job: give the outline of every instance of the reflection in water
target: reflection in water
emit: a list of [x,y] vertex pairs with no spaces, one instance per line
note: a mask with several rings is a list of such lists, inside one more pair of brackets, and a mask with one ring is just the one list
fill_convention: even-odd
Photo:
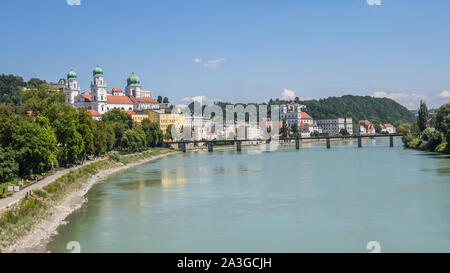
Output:
[[326,149],[324,143],[304,143],[298,152],[294,146],[284,146],[274,152],[261,152],[258,147],[244,147],[241,153],[231,150],[217,150],[212,153],[198,152],[176,155],[113,175],[103,183],[95,185],[88,194],[89,202],[79,211],[68,218],[70,224],[59,229],[59,233],[47,247],[51,252],[64,252],[67,241],[79,241],[83,252],[327,252],[366,252],[365,245],[370,241],[380,241],[383,252],[415,252],[419,251],[450,252],[450,219],[447,214],[450,209],[450,158],[401,148],[400,140],[396,140],[395,148],[388,148],[389,139],[375,140],[363,140],[363,148],[358,150],[356,142],[332,142],[332,149]]

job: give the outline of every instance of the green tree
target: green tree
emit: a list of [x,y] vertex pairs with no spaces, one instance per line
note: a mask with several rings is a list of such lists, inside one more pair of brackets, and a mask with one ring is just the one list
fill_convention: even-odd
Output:
[[56,161],[57,149],[57,142],[53,130],[50,126],[50,123],[46,117],[38,116],[35,121],[32,121],[27,118],[22,118],[19,123],[17,129],[13,135],[13,140],[11,144],[11,148],[16,151],[16,161],[19,165],[19,175],[28,175],[32,173],[40,173],[48,170],[53,167]]
[[173,124],[170,124],[167,128],[165,133],[164,135],[164,139],[169,141],[173,140],[172,132]]
[[154,147],[161,146],[161,145],[163,141],[163,133],[161,129],[160,130],[160,125],[156,122],[151,122],[147,119],[142,120],[142,130],[145,132],[147,143],[150,147]]
[[77,130],[80,134],[82,136],[84,145],[84,149],[82,152],[82,157],[86,157],[93,154],[94,152],[94,133],[93,135],[94,128],[94,124],[92,118],[89,113],[85,108],[82,108],[78,110],[77,119]]
[[121,148],[127,150],[131,152],[141,151],[145,146],[145,134],[140,132],[138,131],[140,130],[127,130],[124,134],[121,141]]
[[5,149],[1,147],[0,148],[0,183],[8,182],[12,182],[17,176],[19,170],[19,166],[17,162],[14,160],[15,156],[14,151],[11,149]]
[[157,98],[157,102],[160,103],[162,103],[163,99],[162,96],[158,96]]
[[427,127],[427,123],[429,115],[427,106],[426,105],[425,101],[420,100],[420,107],[418,111],[418,117],[417,121],[419,129],[422,133]]
[[300,136],[299,135],[299,130],[298,125],[297,123],[293,123],[291,126],[291,132],[294,137]]
[[116,137],[113,123],[103,123],[102,121],[102,124],[104,124],[106,136],[107,148],[106,150],[109,151],[113,150],[116,144]]
[[436,129],[442,132],[446,133],[450,128],[450,103],[449,103],[442,105],[438,110],[437,108],[436,113],[433,118],[433,119],[436,125]]
[[169,102],[169,100],[166,96],[165,98],[164,96],[163,103],[168,104]]
[[7,104],[0,104],[0,147],[7,147],[11,143],[12,139],[13,132],[16,130],[17,124],[17,120],[14,112],[14,108],[11,105]]
[[106,129],[104,123],[100,121],[94,121],[93,139],[94,153],[97,156],[103,155],[108,150],[107,135]]
[[55,135],[59,146],[58,160],[62,166],[67,166],[67,164],[72,164],[76,163],[85,149],[82,136],[77,130],[77,115],[76,111],[71,105],[66,105],[61,107],[61,111],[57,116],[52,124],[55,131]]
[[344,136],[349,136],[350,135],[348,131],[345,129],[341,129],[340,132],[341,135]]
[[286,119],[284,118],[282,122],[282,127],[280,128],[280,132],[283,137],[287,137],[289,133],[289,130]]
[[21,105],[23,100],[22,95],[22,89],[24,88],[25,84],[22,77],[18,76],[0,74],[0,103],[6,103],[15,106]]
[[124,112],[119,109],[114,109],[102,115],[102,121],[107,122],[112,122],[119,123],[123,124],[126,129],[130,129],[131,128],[130,123],[130,119],[128,115]]

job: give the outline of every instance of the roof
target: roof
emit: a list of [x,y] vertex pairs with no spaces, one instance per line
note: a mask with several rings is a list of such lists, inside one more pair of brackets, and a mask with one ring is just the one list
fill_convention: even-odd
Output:
[[144,97],[138,98],[132,97],[135,99],[140,102],[144,102],[157,103],[153,98],[149,97]]
[[309,127],[310,125],[311,124],[301,122],[299,126],[300,127]]
[[304,119],[312,119],[310,115],[305,112],[301,112],[301,118]]
[[107,103],[116,104],[133,104],[132,100],[127,96],[107,96]]
[[124,110],[126,111],[122,111],[129,115],[133,115],[137,114],[133,111],[129,110]]
[[81,94],[82,97],[88,101],[91,101],[92,99],[91,95],[89,94]]
[[385,127],[393,127],[393,125],[391,124],[384,124]]
[[101,114],[95,110],[87,110],[90,114],[92,116],[101,116]]
[[123,92],[121,88],[112,88],[112,92]]

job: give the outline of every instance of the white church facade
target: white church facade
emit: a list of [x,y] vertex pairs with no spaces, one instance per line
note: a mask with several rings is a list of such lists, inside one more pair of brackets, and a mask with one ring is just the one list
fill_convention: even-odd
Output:
[[149,110],[159,109],[160,105],[151,97],[151,91],[142,89],[139,77],[133,73],[127,78],[127,85],[124,92],[119,88],[113,88],[112,91],[107,91],[107,86],[104,77],[102,68],[98,66],[93,71],[93,80],[91,84],[91,88],[90,93],[81,93],[81,90],[78,84],[77,74],[72,70],[67,74],[67,82],[64,90],[67,96],[67,103],[74,105],[75,108],[84,108],[88,109],[94,119],[99,119],[102,114],[114,109],[119,109],[125,111],[131,111],[135,112]]

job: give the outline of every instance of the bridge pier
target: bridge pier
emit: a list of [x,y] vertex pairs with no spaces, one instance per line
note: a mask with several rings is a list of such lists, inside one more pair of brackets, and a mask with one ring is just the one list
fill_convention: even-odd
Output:
[[241,141],[237,141],[236,144],[237,151],[240,152],[241,150]]
[[184,154],[186,151],[186,143],[179,143],[179,150],[183,152]]
[[328,136],[326,139],[327,150],[328,149],[332,148],[331,147],[331,140]]
[[394,138],[391,134],[390,139],[390,147],[394,147]]
[[358,148],[362,148],[362,139],[359,135],[358,140]]
[[212,142],[208,142],[208,152],[213,152],[213,143]]
[[298,138],[295,140],[296,144],[296,149],[299,150],[300,148],[300,141]]

